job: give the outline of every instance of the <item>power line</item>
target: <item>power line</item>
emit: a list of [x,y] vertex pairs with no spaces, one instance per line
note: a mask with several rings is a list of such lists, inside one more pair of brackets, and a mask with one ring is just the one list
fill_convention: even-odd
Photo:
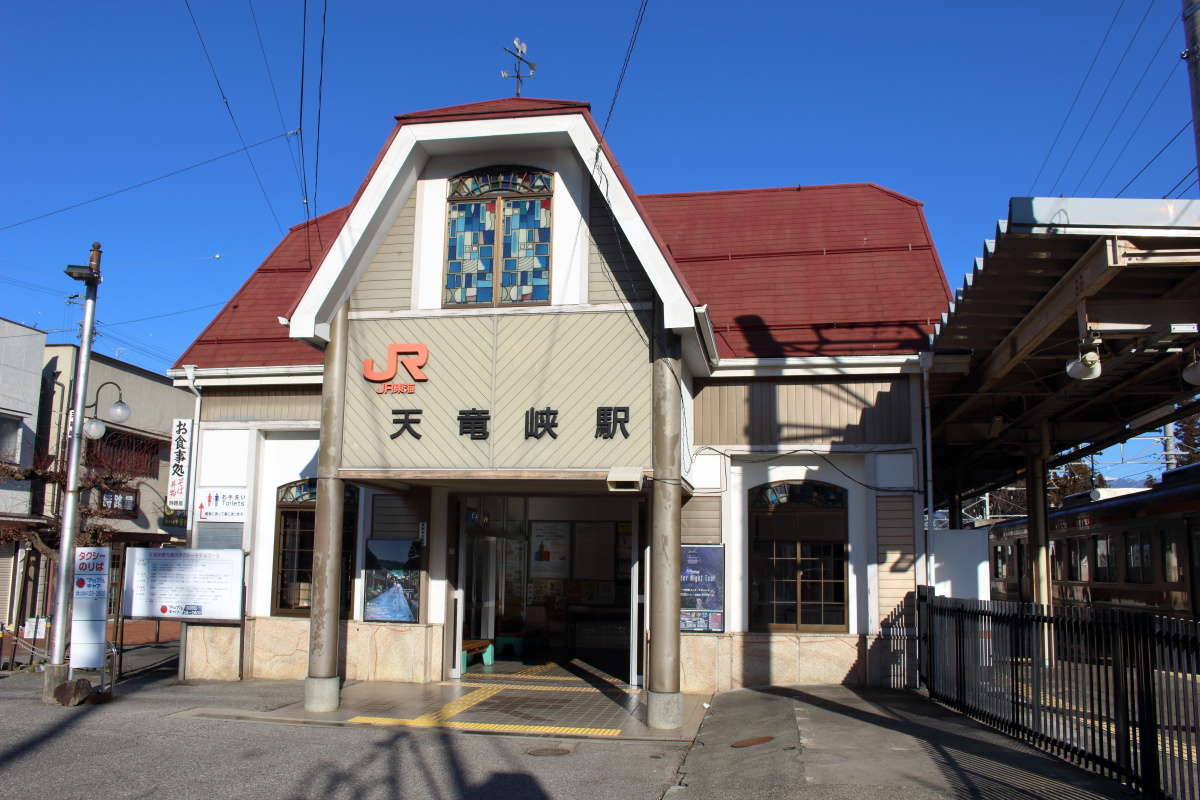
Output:
[[602,130],[602,135],[606,132],[613,114],[632,55],[644,18],[649,0],[642,0],[639,8],[616,83]]
[[225,302],[217,302],[160,314],[116,322],[108,323],[104,323],[104,327],[110,327],[137,323],[180,315],[225,305]]
[[274,209],[253,158],[248,151],[244,137],[233,113],[230,101],[221,84],[216,70],[190,4],[190,0],[183,0],[192,22],[195,31],[224,106],[240,142],[247,151],[246,155],[251,169],[272,217],[281,235],[285,232]]
[[[327,23],[328,0],[323,0],[322,25],[320,45],[317,109],[313,195],[312,200],[312,214],[315,216],[319,214],[319,187],[320,165],[321,129],[323,102],[323,84],[325,64],[325,50]],[[319,225],[316,232],[318,239],[318,247],[323,249],[323,243]]]
[[1184,196],[1184,194],[1199,183],[1200,183],[1200,177],[1197,177],[1175,195],[1176,198],[1180,198]]
[[1178,139],[1180,135],[1192,125],[1190,118],[1152,158],[1116,193],[1115,197],[1120,197],[1124,192],[1139,177]]
[[15,222],[0,227],[0,231],[7,230],[87,205],[158,182],[258,147],[273,141],[296,133],[296,131],[289,131],[259,141],[228,152],[155,177],[98,196]]
[[[304,140],[304,111],[306,88],[306,56],[308,17],[308,0],[303,0],[302,13],[302,34],[301,38],[298,113],[299,147],[301,163],[303,199],[306,223],[312,220],[311,208],[309,201],[307,182],[307,161]],[[308,266],[312,266],[311,250],[310,227],[307,223],[304,228],[306,258]]]
[[1117,64],[1105,85],[1092,111],[1080,132],[1049,193],[1054,194],[1060,181],[1078,149],[1104,101],[1116,77],[1119,73],[1134,43],[1153,7],[1154,0],[1150,0],[1146,10],[1132,36],[1129,37],[1127,44]]
[[1166,199],[1176,192],[1176,191],[1193,173],[1197,171],[1197,167],[1193,166],[1190,170],[1171,187],[1168,191],[1161,196]]
[[[279,121],[282,130],[287,130],[287,125],[284,118],[276,86],[270,66],[254,6],[252,0],[247,0],[249,10],[261,54],[271,90]],[[289,157],[295,171],[299,189],[302,184],[299,165],[291,140],[287,140],[287,146]]]
[[1077,196],[1082,186],[1116,129],[1117,125],[1136,96],[1141,86],[1166,44],[1178,21],[1173,18],[1170,23],[1154,53],[1148,61],[1143,71],[1135,85],[1128,95],[1123,105],[1116,115],[1113,124],[1109,126],[1106,134],[1100,146],[1092,158],[1072,193]]
[[1175,73],[1183,62],[1177,61],[1155,95],[1118,153],[1107,171],[1098,184],[1094,194],[1099,194],[1100,188],[1107,180],[1139,131],[1155,105],[1169,84]]
[[8,283],[23,289],[42,293],[65,299],[66,289],[62,290],[54,289],[50,287],[32,283],[6,276],[0,275],[0,282]]
[[1084,76],[1056,134],[1030,187],[1029,193],[1031,196],[1059,140],[1090,77],[1124,5],[1126,0],[1121,0]]

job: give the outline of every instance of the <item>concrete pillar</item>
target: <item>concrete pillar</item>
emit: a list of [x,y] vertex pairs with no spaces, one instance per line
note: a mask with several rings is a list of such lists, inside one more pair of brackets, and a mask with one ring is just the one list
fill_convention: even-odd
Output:
[[652,377],[653,405],[653,468],[650,551],[650,641],[648,685],[648,723],[652,728],[668,729],[682,725],[682,696],[680,690],[680,632],[681,458],[680,452],[681,428],[680,344],[677,336],[661,328],[661,315],[656,315]]
[[337,477],[342,441],[347,353],[347,310],[344,304],[338,311],[331,326],[330,340],[325,350],[321,410],[321,419],[312,579],[312,596],[309,639],[309,667],[305,685],[305,710],[317,712],[335,711],[340,704],[340,678],[338,674],[339,612],[342,583],[341,569],[344,492],[343,481]]
[[1046,461],[1039,455],[1029,455],[1026,462],[1026,497],[1028,509],[1028,526],[1029,558],[1032,571],[1032,599],[1035,604],[1050,605],[1050,580],[1046,505],[1047,501],[1046,488]]

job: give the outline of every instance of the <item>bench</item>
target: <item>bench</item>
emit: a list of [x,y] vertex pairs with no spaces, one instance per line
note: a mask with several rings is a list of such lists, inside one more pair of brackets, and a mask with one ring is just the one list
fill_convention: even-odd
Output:
[[484,665],[491,666],[494,662],[494,646],[492,640],[482,639],[478,640],[464,640],[460,656],[460,672],[465,674],[472,656],[480,654]]

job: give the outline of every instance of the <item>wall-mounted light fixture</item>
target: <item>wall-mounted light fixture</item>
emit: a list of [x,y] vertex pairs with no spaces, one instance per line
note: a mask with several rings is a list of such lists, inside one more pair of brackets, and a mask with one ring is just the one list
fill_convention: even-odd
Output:
[[1191,362],[1182,369],[1181,376],[1184,381],[1195,386],[1200,386],[1200,348],[1193,349]]
[[1073,379],[1083,381],[1092,380],[1100,377],[1102,372],[1100,356],[1098,349],[1101,342],[1099,338],[1081,340],[1078,358],[1067,361],[1065,369],[1068,376]]
[[[97,387],[94,401],[85,407],[85,411],[89,409],[94,409],[98,406],[100,390],[106,386],[111,385],[118,390],[118,399],[109,407],[108,416],[111,421],[120,424],[128,420],[131,414],[131,409],[123,400],[123,393],[121,387],[113,381],[107,381]],[[83,425],[83,435],[92,440],[97,440],[103,437],[107,429],[104,421],[97,415],[86,419]]]

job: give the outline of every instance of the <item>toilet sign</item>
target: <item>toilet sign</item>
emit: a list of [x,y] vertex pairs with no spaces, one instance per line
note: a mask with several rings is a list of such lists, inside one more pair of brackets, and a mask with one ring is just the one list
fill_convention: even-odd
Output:
[[78,547],[75,554],[70,659],[70,668],[97,669],[104,667],[107,638],[108,596],[110,558],[110,547]]

